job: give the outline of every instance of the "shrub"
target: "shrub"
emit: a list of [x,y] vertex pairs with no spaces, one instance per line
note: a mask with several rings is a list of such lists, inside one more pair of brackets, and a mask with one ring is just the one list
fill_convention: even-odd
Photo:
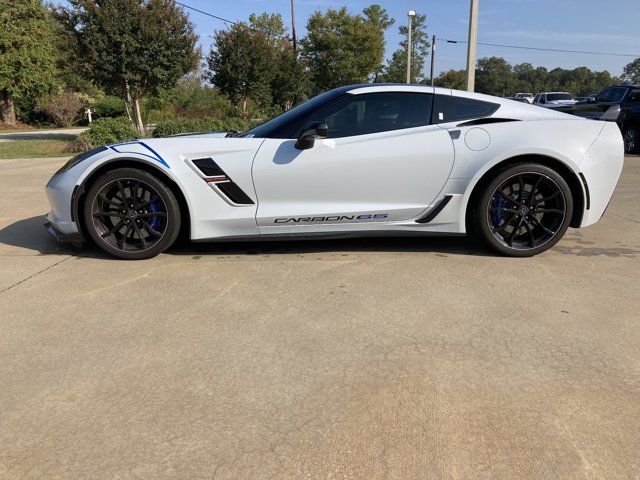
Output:
[[83,107],[83,102],[79,95],[73,92],[68,91],[57,94],[51,96],[41,104],[41,108],[53,121],[57,126],[64,127],[70,127],[74,123]]
[[117,118],[103,118],[95,120],[87,131],[83,132],[78,138],[78,142],[84,142],[91,147],[95,147],[115,143],[127,141],[139,138],[139,134],[133,127],[130,120],[125,117],[119,117]]
[[126,111],[124,103],[120,98],[112,96],[103,96],[92,105],[93,110],[94,108],[96,118],[113,118],[126,116]]
[[248,125],[246,121],[237,118],[229,119],[221,119],[208,117],[197,119],[191,119],[171,120],[159,122],[153,132],[153,137],[158,138],[184,133],[194,133],[223,131],[241,131],[247,129]]

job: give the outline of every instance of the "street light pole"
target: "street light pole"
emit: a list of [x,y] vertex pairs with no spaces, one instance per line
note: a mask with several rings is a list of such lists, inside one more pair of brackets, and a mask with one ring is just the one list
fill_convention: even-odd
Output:
[[408,13],[408,23],[407,58],[407,84],[411,83],[411,63],[412,41],[412,19],[415,15],[415,11],[411,10]]
[[291,3],[291,11],[292,31],[293,49],[295,58],[297,59],[297,38],[295,20],[295,13],[294,0],[291,0],[290,5]]
[[468,37],[467,65],[466,78],[466,90],[473,93],[475,86],[475,70],[476,64],[477,42],[478,18],[478,14],[479,0],[470,0],[469,36]]
[[430,85],[433,86],[434,84],[434,78],[435,72],[434,74],[435,63],[436,41],[436,37],[434,34],[432,37],[431,61],[430,76]]

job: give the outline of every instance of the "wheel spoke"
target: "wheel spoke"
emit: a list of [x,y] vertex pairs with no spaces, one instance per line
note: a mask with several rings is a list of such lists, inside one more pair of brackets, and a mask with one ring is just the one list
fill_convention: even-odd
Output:
[[125,217],[125,215],[118,211],[102,211],[93,213],[94,218],[95,217],[101,217],[105,216],[110,217],[116,217],[121,218]]
[[157,200],[158,200],[158,197],[154,195],[151,195],[151,198],[148,200],[142,203],[133,206],[136,209],[144,208],[150,205]]
[[121,244],[120,249],[123,250],[125,249],[125,245],[127,241],[127,238],[132,228],[131,224],[129,224],[126,229],[121,241]]
[[519,210],[509,208],[501,207],[494,207],[489,210],[490,212],[503,211],[513,213],[517,213],[518,211]]
[[527,223],[525,220],[524,225],[530,238],[531,246],[533,248],[535,248],[535,237],[531,228],[528,221]]
[[555,235],[556,232],[553,231],[548,228],[541,223],[540,220],[536,219],[538,218],[534,216],[532,218],[533,223],[534,222],[547,233],[551,235]]
[[515,226],[510,235],[508,242],[509,247],[512,247],[513,245],[513,240],[514,242],[516,232],[518,231],[524,219],[524,217],[522,217],[516,226]]
[[557,191],[550,195],[539,200],[538,203],[540,203],[545,202],[554,198],[560,194],[560,192],[558,189]]
[[117,208],[121,208],[122,207],[122,203],[117,203],[113,201],[115,199],[110,199],[105,196],[104,194],[100,193],[97,196],[101,201],[107,204],[109,205],[107,206],[112,206]]
[[147,231],[148,232],[152,235],[153,235],[157,237],[161,237],[162,235],[162,233],[154,229],[145,219],[141,219],[144,226]]
[[148,212],[137,215],[140,218],[147,218],[155,216],[160,217],[165,217],[168,215],[164,212]]
[[537,213],[564,213],[564,210],[560,209],[548,208],[538,208],[534,211]]
[[516,214],[514,215],[513,215],[501,226],[497,229],[496,228],[495,232],[498,233],[505,231],[510,225],[511,227],[511,222],[515,219],[517,219],[518,215]]
[[119,180],[116,181],[122,200],[122,202],[124,205],[127,199],[127,196],[125,192],[124,187],[121,181]]
[[501,189],[498,189],[497,193],[503,197],[503,198],[512,203],[518,205],[520,205],[520,202],[517,201],[512,198],[508,195],[504,193]]
[[102,234],[101,235],[102,238],[105,238],[113,234],[118,230],[124,225],[124,220],[120,220],[119,222],[106,232]]
[[134,221],[134,225],[133,223],[136,232],[141,241],[143,249],[147,249],[147,245],[148,245],[140,229],[136,223]]
[[524,181],[522,177],[522,175],[518,175],[519,191],[519,200],[520,204],[524,204],[524,192],[525,186]]
[[531,193],[529,200],[528,205],[531,205],[535,198],[535,196],[537,192],[538,187],[543,177],[540,174],[537,179],[535,183],[532,188]]

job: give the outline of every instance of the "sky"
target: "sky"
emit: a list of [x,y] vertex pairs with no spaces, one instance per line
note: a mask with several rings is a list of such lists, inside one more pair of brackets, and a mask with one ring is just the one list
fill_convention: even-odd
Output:
[[[478,42],[532,47],[631,54],[640,57],[640,0],[480,0]],[[466,40],[468,33],[469,0],[355,0],[343,1],[321,0],[295,0],[298,37],[304,36],[306,20],[314,11],[345,6],[352,12],[359,12],[372,3],[379,3],[397,21],[386,33],[386,57],[390,57],[401,39],[398,33],[399,24],[406,23],[408,10],[413,10],[427,15],[427,32],[438,37],[454,40]],[[571,68],[586,66],[594,70],[607,70],[613,75],[621,75],[624,66],[635,58],[585,54],[548,52],[511,49],[479,45],[478,58],[489,56],[502,56],[511,64],[529,62],[535,66]],[[290,0],[179,0],[183,3],[233,21],[246,21],[251,13],[280,13],[288,27],[291,21]],[[466,67],[466,45],[437,42],[436,73],[453,68],[461,69]],[[225,23],[193,11],[187,10],[198,34],[204,52],[208,52],[212,42],[211,35],[216,30],[226,28]],[[54,0],[59,4],[64,4],[66,0]],[[427,60],[425,76],[429,75]]]

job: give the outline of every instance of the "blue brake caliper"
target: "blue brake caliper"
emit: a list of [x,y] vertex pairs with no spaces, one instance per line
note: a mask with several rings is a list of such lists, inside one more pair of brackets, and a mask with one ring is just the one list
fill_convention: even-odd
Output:
[[492,224],[496,227],[499,227],[503,219],[503,210],[499,209],[504,208],[505,202],[504,198],[500,195],[496,197],[495,196],[492,203],[492,207],[497,209],[491,215]]
[[[158,230],[162,227],[163,217],[157,216],[150,216],[150,225],[154,230]],[[155,212],[160,211],[160,204],[157,200],[148,206],[148,212]]]

